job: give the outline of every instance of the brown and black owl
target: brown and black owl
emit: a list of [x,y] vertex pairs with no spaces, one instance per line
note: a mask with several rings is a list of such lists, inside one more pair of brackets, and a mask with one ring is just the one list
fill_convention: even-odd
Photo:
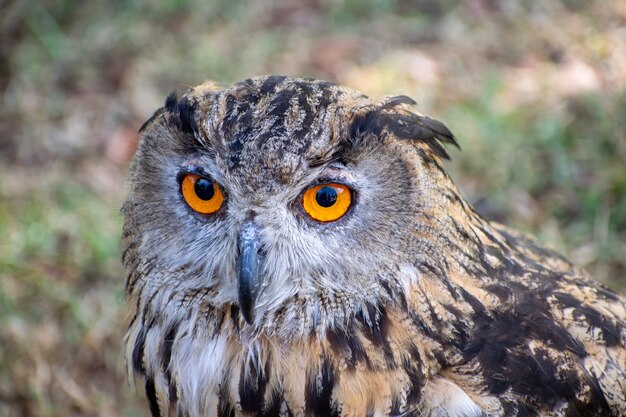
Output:
[[141,129],[142,139],[131,169],[129,197],[124,205],[123,260],[126,269],[128,300],[133,313],[125,342],[129,372],[142,378],[153,416],[339,416],[343,417],[430,416],[466,417],[489,416],[626,416],[626,299],[589,278],[586,273],[526,236],[484,219],[464,200],[441,164],[447,157],[445,146],[457,143],[443,123],[411,111],[412,100],[405,96],[376,99],[328,82],[279,76],[252,78],[225,88],[205,84],[170,98]]

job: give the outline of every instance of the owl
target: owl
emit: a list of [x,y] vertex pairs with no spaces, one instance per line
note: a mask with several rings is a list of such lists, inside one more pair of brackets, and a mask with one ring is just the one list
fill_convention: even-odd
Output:
[[208,83],[168,97],[165,103],[141,128],[141,140],[130,171],[130,192],[122,208],[124,219],[122,241],[130,324],[124,342],[130,378],[144,386],[152,416],[188,417],[281,416],[335,417],[626,416],[626,298],[595,282],[557,253],[504,226],[486,221],[464,200],[444,168],[448,145],[457,145],[454,136],[441,122],[412,111],[413,100],[403,95],[375,99],[329,82],[280,76],[262,76],[224,87]]

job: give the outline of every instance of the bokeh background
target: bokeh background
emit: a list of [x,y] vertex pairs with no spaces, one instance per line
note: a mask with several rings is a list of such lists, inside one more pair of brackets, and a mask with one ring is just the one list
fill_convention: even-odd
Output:
[[119,264],[120,207],[125,195],[127,169],[138,140],[137,129],[163,102],[167,93],[211,79],[225,83],[264,73],[284,73],[333,80],[372,95],[407,94],[418,101],[418,110],[444,121],[457,136],[463,151],[451,150],[453,161],[447,164],[466,197],[486,216],[531,233],[588,269],[593,276],[614,288],[626,290],[626,2],[602,0],[446,0],[384,0],[228,1],[178,0],[156,1],[0,0],[0,416],[148,416],[141,392],[136,393],[126,382],[121,346],[124,316],[123,274]]

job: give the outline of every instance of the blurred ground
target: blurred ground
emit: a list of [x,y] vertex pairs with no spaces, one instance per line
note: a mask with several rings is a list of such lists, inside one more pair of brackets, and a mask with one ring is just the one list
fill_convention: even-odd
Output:
[[137,140],[136,129],[161,104],[168,93],[208,79],[230,82],[260,73],[282,73],[330,79],[373,95],[403,93],[418,100],[420,110],[444,121],[457,136],[464,151],[452,150],[453,162],[448,164],[463,193],[486,216],[528,231],[588,269],[594,277],[624,291],[626,283],[626,1],[403,0],[307,0],[302,2],[259,0],[253,2],[184,0],[152,1],[0,0],[0,416],[147,416],[147,408],[126,383],[120,346],[123,335],[123,276],[119,264],[120,205],[125,193],[125,175]]

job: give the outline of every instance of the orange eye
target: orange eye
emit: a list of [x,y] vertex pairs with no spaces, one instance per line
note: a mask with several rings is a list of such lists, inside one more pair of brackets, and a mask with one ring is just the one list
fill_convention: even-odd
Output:
[[190,207],[197,212],[203,214],[212,214],[218,211],[222,206],[224,198],[219,186],[216,182],[207,179],[195,174],[187,174],[184,178],[181,185],[182,193],[185,200]]
[[347,212],[351,205],[352,197],[350,189],[346,185],[335,183],[323,184],[309,188],[304,194],[302,203],[305,211],[309,216],[315,220],[322,222],[328,222],[335,221],[342,217]]

